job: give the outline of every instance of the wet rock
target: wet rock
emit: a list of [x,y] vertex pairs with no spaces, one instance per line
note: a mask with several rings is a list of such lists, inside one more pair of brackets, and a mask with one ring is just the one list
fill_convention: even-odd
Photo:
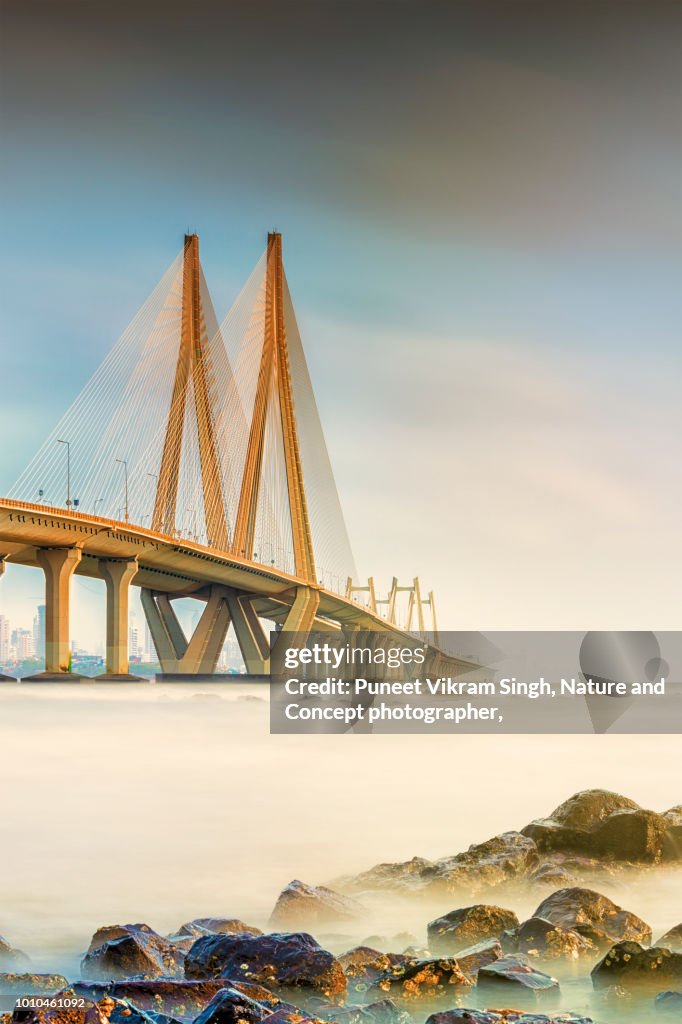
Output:
[[272,1012],[271,1008],[267,1007],[236,989],[229,987],[221,990],[217,993],[195,1020],[194,1024],[249,1024],[257,1024]]
[[670,826],[664,815],[642,809],[633,801],[618,794],[603,790],[586,790],[575,795],[555,809],[549,818],[536,820],[522,830],[523,834],[533,839],[542,853],[561,851],[574,851],[619,861],[655,862],[661,859],[666,835]]
[[297,989],[329,997],[342,995],[346,989],[346,977],[340,964],[332,954],[322,948],[310,934],[299,933],[276,933],[258,936],[242,934],[203,936],[195,942],[185,959],[185,973],[188,978],[227,978],[283,988]]
[[94,934],[91,939],[87,952],[91,952],[95,949],[103,945],[107,942],[126,936],[132,933],[142,933],[161,938],[155,930],[145,923],[136,923],[138,924],[113,925],[100,927]]
[[[73,985],[74,991],[85,998],[98,1001],[107,994],[113,998],[130,1002],[142,1009],[180,1017],[193,1019],[202,1011],[225,985],[225,981],[190,981],[170,979],[153,981],[79,982]],[[249,992],[250,997],[260,999],[260,996]]]
[[426,1024],[468,1024],[593,1024],[593,1019],[562,1012],[557,1016],[551,1015],[525,1013],[521,1011],[507,1010],[501,1012],[464,1008],[460,1008],[434,1014],[427,1018]]
[[149,978],[181,975],[184,953],[167,939],[162,937],[145,925],[126,925],[100,930],[93,938],[93,942],[103,933],[114,932],[113,937],[105,939],[100,945],[91,948],[81,962],[81,977],[90,980],[112,980],[136,977]]
[[507,955],[480,969],[478,976],[478,990],[497,994],[523,1001],[558,998],[560,991],[558,981],[551,976],[538,970],[523,957]]
[[261,930],[238,919],[215,917],[196,918],[180,926],[173,937],[199,937],[206,934],[234,934],[245,933],[257,935],[263,934]]
[[20,971],[31,963],[30,957],[20,950],[14,948],[0,935],[0,970],[7,972]]
[[461,951],[457,955],[457,962],[460,969],[469,979],[475,982],[479,971],[482,967],[487,966],[503,956],[502,946],[496,938],[478,943]]
[[553,862],[543,862],[538,867],[530,876],[530,881],[535,884],[550,887],[553,889],[572,886],[578,880],[575,875],[566,869],[563,865]]
[[455,910],[429,923],[427,927],[428,946],[436,952],[456,953],[463,948],[490,938],[498,938],[505,930],[517,928],[519,924],[518,918],[513,912],[494,905],[479,904]]
[[22,995],[43,994],[54,994],[68,987],[68,980],[60,974],[10,973],[0,973],[0,994]]
[[317,1024],[317,1019],[308,1015],[300,1008],[287,1005],[284,1005],[263,1019],[268,1024]]
[[574,887],[559,890],[545,899],[536,910],[533,917],[545,919],[554,925],[573,930],[593,942],[599,949],[621,940],[631,940],[650,943],[652,935],[651,928],[635,915],[623,909],[607,897],[589,889]]
[[423,875],[425,871],[433,866],[433,862],[421,857],[415,857],[406,862],[390,863],[382,863],[354,877],[340,879],[337,884],[342,888],[360,892],[364,890],[377,891],[411,891],[420,889],[423,885]]
[[675,1017],[679,1020],[682,1016],[682,992],[666,991],[658,994],[655,999],[655,1010],[659,1013]]
[[464,891],[471,894],[495,888],[510,881],[526,876],[538,863],[537,847],[533,840],[516,832],[507,832],[479,844],[475,844],[456,856],[442,859],[422,871],[422,885],[427,889],[445,893]]
[[534,917],[522,923],[508,939],[506,948],[512,949],[530,957],[545,960],[574,960],[587,956],[594,956],[597,950],[593,942],[573,929],[562,928],[541,917]]
[[333,923],[355,921],[363,917],[366,912],[364,907],[357,901],[323,886],[315,887],[294,879],[280,893],[269,922],[275,927],[284,929],[294,927],[316,927]]
[[665,861],[677,861],[682,860],[682,805],[679,805],[662,814],[666,825],[666,830],[663,838],[662,849],[662,859]]
[[665,947],[677,953],[682,953],[682,924],[679,924],[667,932],[656,941],[655,945],[661,947]]
[[413,1024],[410,1014],[399,1008],[391,999],[386,999],[364,1005],[328,1006],[315,1006],[315,1013],[316,1017],[334,1024]]
[[337,957],[338,961],[341,965],[348,980],[350,990],[356,992],[363,992],[380,977],[387,972],[406,964],[415,958],[401,954],[385,953],[367,946],[358,946]]
[[421,961],[412,961],[386,973],[370,988],[370,994],[380,997],[386,996],[399,1002],[414,1002],[422,1000],[430,1002],[446,998],[451,1001],[456,1001],[457,996],[471,987],[471,981],[460,968],[457,960],[453,958],[443,958]]
[[682,984],[682,954],[674,953],[664,947],[655,947],[645,948],[636,941],[623,941],[615,944],[591,972],[593,986],[598,989],[617,984],[628,990],[656,988],[659,992],[662,986],[668,984]]

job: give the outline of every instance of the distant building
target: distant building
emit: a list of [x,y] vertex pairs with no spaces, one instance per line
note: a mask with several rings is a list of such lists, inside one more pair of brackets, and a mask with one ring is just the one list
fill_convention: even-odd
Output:
[[45,605],[43,604],[37,607],[33,625],[34,651],[36,658],[44,660],[45,656]]
[[0,662],[4,663],[8,661],[10,656],[10,623],[6,616],[0,614]]
[[32,630],[24,629],[15,629],[12,634],[12,645],[14,648],[16,661],[20,662],[34,658],[34,639]]
[[129,628],[129,658],[139,660],[142,654],[139,633],[137,626],[131,624]]

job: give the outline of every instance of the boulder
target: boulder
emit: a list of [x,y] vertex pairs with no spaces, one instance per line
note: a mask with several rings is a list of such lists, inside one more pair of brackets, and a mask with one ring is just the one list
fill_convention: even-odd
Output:
[[469,1024],[593,1024],[592,1019],[563,1012],[557,1016],[551,1015],[525,1013],[521,1011],[507,1010],[499,1012],[475,1009],[461,1008],[433,1014],[427,1018],[426,1024],[458,1024],[462,1022]]
[[452,957],[408,962],[383,975],[370,989],[370,994],[380,997],[387,996],[400,1002],[414,1002],[422,1000],[432,1002],[446,998],[452,1000],[458,993],[471,987],[472,983],[460,968],[457,960]]
[[22,996],[36,994],[54,994],[68,987],[68,981],[64,976],[57,974],[11,973],[0,973],[0,994]]
[[315,1016],[324,1021],[328,1021],[332,1024],[413,1024],[410,1014],[399,1008],[391,999],[386,999],[364,1005],[328,1006],[315,1006]]
[[650,989],[660,990],[664,984],[682,984],[682,954],[674,953],[664,947],[655,947],[645,948],[636,941],[623,941],[615,944],[594,968],[591,973],[594,989],[601,989],[615,984],[627,990]]
[[[122,933],[109,938],[96,947],[92,946],[81,962],[81,976],[88,980],[112,980],[136,977],[149,978],[178,976],[182,973],[183,952],[167,939],[162,937],[145,925],[113,926]],[[101,934],[96,932],[93,941]]]
[[128,935],[132,933],[143,933],[160,938],[157,932],[148,925],[144,923],[104,926],[97,929],[90,941],[87,952],[91,952],[108,942]]
[[682,992],[668,991],[659,993],[656,997],[654,1004],[656,1012],[674,1017],[679,1020],[682,1016]]
[[665,947],[677,953],[682,953],[682,923],[671,929],[663,935],[656,941],[655,945],[659,947]]
[[272,1009],[247,996],[235,988],[227,987],[219,991],[195,1019],[194,1024],[251,1024],[257,1024],[272,1012]]
[[0,935],[0,970],[12,973],[12,972],[21,971],[31,963],[30,959],[27,954],[13,947]]
[[465,851],[436,861],[430,861],[416,857],[405,863],[381,864],[353,878],[341,880],[339,884],[345,889],[354,891],[381,890],[442,895],[464,892],[470,895],[494,889],[506,883],[526,876],[538,864],[538,852],[533,840],[517,832],[507,832],[470,847]]
[[185,975],[189,978],[228,978],[234,981],[254,982],[271,987],[300,990],[329,998],[341,996],[346,991],[347,981],[341,965],[332,954],[325,950],[308,933],[273,933],[267,935],[229,934],[204,936],[198,939],[187,954],[185,962]]
[[482,843],[472,845],[464,852],[435,862],[422,871],[422,885],[429,890],[445,893],[465,892],[472,894],[494,889],[506,883],[526,876],[538,863],[538,853],[536,845],[532,839],[517,832],[506,832]]
[[555,978],[538,970],[523,957],[507,955],[480,969],[478,975],[478,989],[483,992],[511,998],[525,1002],[558,998],[560,994],[559,983]]
[[662,849],[662,859],[665,861],[677,861],[682,860],[682,805],[679,805],[662,814],[666,825],[666,830],[663,838]]
[[533,918],[542,918],[555,925],[575,931],[591,941],[600,949],[622,940],[631,940],[650,943],[652,935],[651,928],[635,915],[621,908],[607,897],[589,889],[574,887],[559,890],[545,899],[534,913]]
[[670,824],[664,815],[642,809],[633,801],[618,794],[603,790],[587,790],[574,795],[553,811],[549,818],[533,821],[522,830],[523,834],[533,839],[541,853],[575,851],[598,857],[628,862],[656,862],[661,859]]
[[597,950],[593,942],[576,931],[558,926],[541,917],[533,917],[521,924],[506,940],[505,947],[528,956],[543,960],[575,960],[585,956],[592,956]]
[[460,969],[469,979],[475,982],[479,971],[482,967],[487,966],[503,956],[502,946],[496,938],[479,943],[460,951],[457,955],[457,962]]
[[357,901],[323,886],[315,887],[295,879],[280,892],[269,922],[276,928],[309,927],[355,921],[365,916],[365,908]]
[[416,957],[392,953],[385,953],[367,946],[358,946],[338,956],[338,961],[341,965],[348,980],[350,989],[360,993],[385,973],[409,962]]
[[175,934],[168,938],[189,937],[199,937],[206,934],[232,934],[245,933],[257,935],[262,934],[261,930],[238,919],[214,917],[196,918],[180,926]]
[[487,939],[500,937],[505,930],[517,928],[519,924],[518,918],[513,912],[494,905],[478,904],[455,910],[429,923],[427,927],[428,946],[436,952],[456,954],[459,950]]
[[[77,994],[94,1001],[99,1001],[103,996],[108,995],[115,999],[129,1002],[142,1009],[185,1018],[195,1018],[225,985],[224,981],[190,981],[170,979],[165,980],[100,982],[77,982],[73,987]],[[256,996],[249,992],[252,998],[259,998],[260,993]]]

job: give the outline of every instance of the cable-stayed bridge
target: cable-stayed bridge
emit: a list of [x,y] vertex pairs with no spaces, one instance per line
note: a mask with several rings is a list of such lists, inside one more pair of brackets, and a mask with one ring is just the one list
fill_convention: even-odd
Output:
[[[129,585],[141,587],[141,601],[164,674],[212,675],[231,623],[249,675],[267,675],[272,647],[263,620],[288,633],[332,628],[354,636],[360,631],[397,631],[411,641],[417,633],[428,639],[434,658],[440,657],[432,593],[423,600],[417,579],[402,588],[395,579],[386,598],[377,598],[373,581],[359,583],[283,266],[281,234],[271,233],[264,253],[223,323],[218,324],[200,262],[198,236],[187,235],[180,253],[136,316],[0,505],[0,571],[8,561],[42,568],[46,586],[46,664],[43,679],[69,679],[69,584],[74,573],[103,579],[106,585],[106,679],[130,680],[128,649]],[[192,596],[204,604],[194,635],[186,637],[173,607],[173,599]]]

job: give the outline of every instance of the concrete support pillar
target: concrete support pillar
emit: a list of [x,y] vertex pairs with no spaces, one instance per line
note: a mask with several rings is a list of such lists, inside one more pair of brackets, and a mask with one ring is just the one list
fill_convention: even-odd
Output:
[[264,675],[269,673],[269,664],[270,648],[269,641],[249,597],[230,591],[228,595],[229,608],[236,636],[245,665],[246,671],[249,675]]
[[143,588],[141,592],[141,600],[163,673],[167,675],[213,675],[230,623],[230,613],[226,588],[219,586],[211,586],[203,612],[192,636],[188,641],[178,620],[168,595],[154,592]]
[[82,554],[80,548],[38,548],[36,554],[38,564],[43,570],[45,577],[45,672],[26,678],[37,681],[47,681],[72,678],[76,680],[82,677],[72,675],[69,670],[70,655],[69,632],[70,623],[69,614],[71,578],[81,560]]
[[[2,673],[0,673],[0,683],[9,682],[16,682],[16,678]],[[8,555],[0,554],[0,576],[4,575],[5,569],[5,560]]]
[[140,677],[130,675],[129,667],[129,593],[130,585],[138,570],[137,558],[131,559],[101,559],[99,565],[106,587],[106,671],[99,679],[105,681],[137,681]]

